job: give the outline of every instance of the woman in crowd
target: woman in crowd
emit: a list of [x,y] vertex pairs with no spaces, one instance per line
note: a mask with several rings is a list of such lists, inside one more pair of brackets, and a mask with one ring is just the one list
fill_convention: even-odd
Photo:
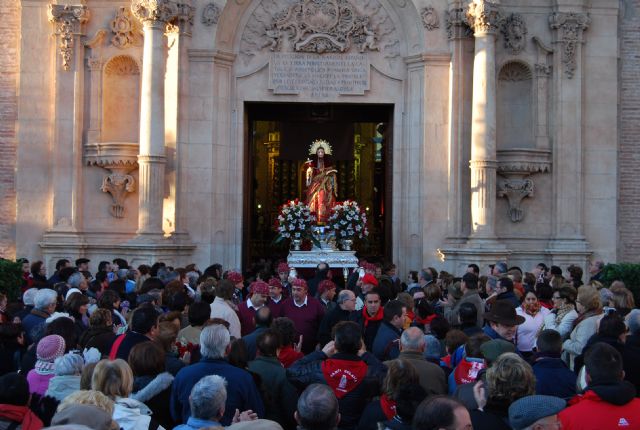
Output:
[[108,309],[96,309],[92,314],[89,321],[89,329],[83,333],[80,339],[80,347],[82,350],[93,347],[99,350],[103,357],[108,357],[112,345],[116,337],[113,329],[112,314]]
[[84,360],[82,356],[76,353],[70,352],[56,359],[54,363],[54,368],[55,376],[50,380],[46,395],[54,398],[59,402],[63,400],[69,395],[80,390],[80,382],[84,364]]
[[39,289],[47,287],[46,268],[42,261],[35,261],[31,266],[30,270],[33,281],[33,287]]
[[18,370],[22,356],[26,350],[24,333],[21,324],[5,323],[7,324],[0,324],[0,376]]
[[152,411],[144,403],[129,397],[133,389],[133,374],[127,362],[121,359],[111,360],[101,360],[96,366],[92,378],[92,389],[101,392],[114,401],[113,419],[118,423],[122,430],[135,430],[154,429],[165,430],[164,427],[160,426],[152,416]]
[[210,306],[205,302],[196,302],[189,306],[188,315],[189,325],[178,332],[178,342],[187,345],[190,343],[194,345],[199,344],[200,332],[201,334],[204,323],[209,319],[210,313]]
[[528,360],[532,357],[534,347],[536,343],[537,334],[544,323],[544,318],[550,311],[542,306],[538,300],[536,293],[530,289],[525,295],[521,306],[516,309],[517,314],[525,318],[525,322],[517,327],[517,332],[516,336],[517,342],[517,350],[521,352],[524,358]]
[[121,330],[127,326],[127,322],[123,315],[119,311],[121,303],[121,299],[119,295],[114,291],[107,289],[98,300],[98,307],[101,309],[105,309],[111,312],[113,324],[120,330]]
[[167,371],[174,376],[186,365],[178,356],[177,353],[176,341],[179,330],[179,326],[172,322],[164,321],[159,323],[158,327],[159,327],[157,336],[155,340],[165,353],[165,366]]
[[598,321],[602,312],[602,306],[599,293],[594,287],[586,286],[582,286],[577,297],[576,306],[579,316],[574,323],[574,328],[569,338],[563,344],[563,360],[574,370],[574,359],[581,354],[588,341],[596,332]]
[[578,314],[576,310],[575,303],[577,293],[574,287],[567,284],[563,286],[554,292],[552,298],[554,306],[551,312],[544,317],[544,324],[542,329],[551,329],[559,332],[563,340],[568,338],[574,326],[574,321],[578,318]]
[[79,340],[87,329],[87,327],[84,320],[87,318],[87,314],[89,302],[89,298],[81,293],[75,292],[68,296],[65,302],[64,307],[67,313],[74,319],[76,335]]
[[38,342],[36,349],[37,360],[34,369],[30,370],[27,376],[30,392],[44,396],[48,388],[50,380],[55,376],[54,363],[57,358],[63,356],[65,352],[65,342],[64,338],[58,335],[47,335]]
[[129,355],[128,361],[134,376],[133,385],[133,391],[130,397],[146,404],[153,413],[153,417],[159,424],[168,429],[172,429],[176,424],[171,416],[169,408],[172,384],[175,377],[165,370],[165,354],[161,347],[154,342],[143,342],[133,347]]
[[278,355],[278,359],[282,364],[286,368],[290,367],[293,363],[304,356],[300,349],[302,342],[296,339],[296,334],[295,327],[291,319],[284,317],[274,319],[271,328],[279,334],[282,345]]
[[633,309],[635,308],[635,302],[633,294],[630,290],[626,288],[622,282],[617,281],[611,284],[610,290],[612,294],[609,305],[615,308],[618,314],[624,317]]

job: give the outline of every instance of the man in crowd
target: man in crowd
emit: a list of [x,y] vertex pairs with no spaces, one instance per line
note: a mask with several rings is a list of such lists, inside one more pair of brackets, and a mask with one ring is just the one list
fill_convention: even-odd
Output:
[[555,330],[543,330],[539,335],[537,339],[537,352],[535,361],[532,366],[536,379],[536,394],[559,397],[567,400],[573,397],[576,393],[576,374],[572,372],[560,357],[562,350],[562,336]]
[[348,321],[350,318],[352,313],[355,309],[355,304],[356,298],[354,293],[349,290],[342,290],[338,295],[337,302],[337,306],[332,310],[325,314],[321,322],[318,334],[318,339],[321,347],[324,347],[331,339],[331,333],[334,326],[341,321]]
[[506,301],[512,305],[514,309],[520,306],[520,301],[514,292],[514,283],[508,276],[504,276],[498,279],[497,284],[496,292],[497,294],[496,301]]
[[456,400],[445,396],[432,396],[424,400],[419,406],[414,415],[412,424],[414,429],[441,429],[464,430],[472,430],[472,425],[470,415],[466,407]]
[[273,277],[268,281],[269,289],[269,298],[267,302],[267,306],[271,309],[271,312],[274,317],[279,317],[281,313],[282,304],[284,303],[285,297],[283,293],[283,285],[278,278]]
[[55,312],[57,301],[57,293],[51,289],[45,288],[37,291],[34,300],[34,306],[28,315],[25,316],[22,322],[23,328],[25,332],[25,338],[28,344],[29,344],[38,338],[38,335],[44,327],[46,319]]
[[399,341],[407,316],[407,308],[399,300],[391,300],[383,307],[383,321],[377,332],[372,348],[373,354],[381,361],[398,358],[399,352]]
[[134,310],[131,317],[130,330],[119,336],[115,339],[108,358],[113,359],[120,358],[126,361],[132,348],[136,345],[140,343],[154,340],[158,333],[158,322],[159,314],[153,306],[149,305],[143,305]]
[[320,429],[335,430],[340,422],[339,403],[331,388],[324,384],[311,384],[303,391],[298,400],[295,416],[299,430],[316,430]]
[[556,429],[561,428],[558,419],[558,413],[565,408],[566,402],[562,399],[552,396],[534,395],[532,396],[526,396],[515,401],[509,407],[509,421],[513,430],[539,430]]
[[277,267],[278,277],[282,285],[283,290],[286,297],[291,297],[291,281],[289,278],[290,271],[291,269],[286,262],[280,262]]
[[380,295],[376,288],[368,291],[365,297],[365,305],[360,312],[358,311],[352,314],[353,321],[354,321],[360,325],[363,335],[366,348],[368,351],[372,351],[374,341],[376,337],[379,328],[382,323],[383,317],[383,310],[381,306],[381,302]]
[[595,260],[590,263],[589,269],[590,281],[597,281],[602,282],[603,272],[602,272],[604,268],[604,262],[599,260]]
[[485,314],[485,319],[489,322],[484,328],[484,333],[492,339],[502,339],[514,344],[517,326],[524,323],[525,318],[516,314],[516,310],[509,301],[499,300],[495,302],[490,311]]
[[258,310],[265,306],[266,301],[269,296],[269,286],[266,282],[260,281],[251,282],[250,289],[251,295],[245,300],[238,304],[238,315],[241,326],[241,336],[245,336],[254,331],[256,323],[254,319],[257,311]]
[[[355,309],[359,311],[365,306],[365,298],[368,292],[378,287],[378,281],[375,276],[367,272],[360,280],[360,295],[357,297]],[[380,294],[378,291],[378,295],[380,298]]]
[[297,278],[292,281],[292,297],[288,298],[283,304],[282,309],[282,316],[290,318],[294,323],[298,334],[302,336],[302,352],[307,354],[313,351],[317,344],[317,340],[318,330],[324,314],[324,308],[318,300],[308,294],[308,290],[306,282],[303,279]]
[[328,312],[335,308],[337,305],[333,300],[335,296],[336,292],[336,284],[332,281],[327,279],[320,282],[318,288],[318,293],[321,304],[325,307],[325,311]]
[[251,375],[246,371],[230,364],[225,358],[229,351],[230,337],[229,330],[223,325],[216,324],[203,328],[200,339],[200,350],[202,358],[199,362],[185,367],[180,370],[173,381],[171,396],[171,416],[178,422],[186,422],[191,414],[189,400],[192,388],[206,375],[217,375],[234,382],[228,386],[224,413],[218,421],[223,425],[230,425],[237,409],[241,411],[252,410],[260,417],[264,416],[264,406],[257,388]]
[[482,327],[484,320],[484,303],[478,292],[478,278],[474,273],[466,272],[461,279],[461,288],[463,295],[461,299],[457,301],[452,305],[448,300],[444,302],[444,315],[450,324],[456,326],[461,324],[460,317],[460,307],[466,303],[470,303],[474,305],[477,311],[476,316],[476,323],[477,327]]
[[257,339],[261,333],[269,329],[273,320],[272,314],[270,308],[265,305],[256,311],[254,318],[255,329],[247,335],[242,337],[242,340],[245,344],[247,348],[248,358],[249,361],[254,360],[256,356],[257,347],[256,346]]

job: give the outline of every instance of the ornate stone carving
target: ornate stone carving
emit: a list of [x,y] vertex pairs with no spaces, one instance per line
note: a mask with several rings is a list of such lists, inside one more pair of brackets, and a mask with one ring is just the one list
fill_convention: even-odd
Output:
[[539,77],[547,78],[551,76],[552,71],[552,67],[551,65],[536,63],[538,64],[535,64],[536,75]]
[[498,197],[506,197],[509,205],[508,213],[512,222],[519,222],[523,220],[524,216],[524,210],[521,206],[521,203],[524,198],[533,196],[534,185],[532,180],[528,179],[503,179],[498,181]]
[[501,69],[499,75],[499,80],[508,81],[520,81],[533,79],[532,78],[531,70],[525,65],[519,62],[513,61],[504,65]]
[[472,35],[472,31],[467,22],[464,8],[453,8],[445,12],[445,18],[448,40],[464,38],[468,37]]
[[125,209],[124,205],[124,201],[127,194],[135,190],[135,181],[132,175],[116,171],[103,178],[101,189],[104,192],[111,194],[113,201],[110,207],[110,213],[117,218],[123,218]]
[[549,172],[551,169],[551,151],[538,149],[506,149],[497,151],[498,167],[497,171],[500,175],[511,178],[519,177],[523,178],[533,173],[538,173]]
[[134,18],[130,10],[125,7],[119,7],[114,18],[110,23],[110,27],[113,34],[111,41],[112,45],[118,48],[123,49],[132,46],[140,46],[142,41],[142,37],[138,22]]
[[518,54],[525,48],[527,29],[526,24],[522,15],[515,13],[513,13],[503,20],[500,30],[504,38],[504,46],[507,51],[514,55]]
[[177,15],[177,7],[176,3],[170,0],[133,0],[131,7],[131,11],[136,18],[143,22],[149,21],[156,22],[169,22]]
[[440,27],[439,19],[438,14],[434,7],[429,6],[421,9],[421,14],[423,25],[428,31],[434,30]]
[[590,23],[590,19],[589,15],[585,13],[567,12],[555,12],[550,15],[549,19],[550,27],[558,31],[557,41],[563,45],[562,54],[562,60],[564,67],[564,72],[570,80],[574,75],[576,67],[576,56],[579,43],[583,43],[583,33],[588,27]]
[[221,12],[219,7],[213,3],[209,3],[203,8],[202,15],[202,23],[207,26],[210,26],[217,23]]
[[125,55],[121,55],[113,58],[108,62],[105,68],[105,74],[112,75],[139,75],[140,71],[137,63],[130,57]]
[[473,0],[468,6],[466,13],[466,18],[469,25],[474,31],[477,34],[496,34],[499,29],[502,17],[500,12],[499,3],[491,0]]
[[102,66],[102,62],[100,58],[96,57],[90,57],[87,61],[88,68],[92,71],[98,71],[100,70]]
[[56,32],[60,40],[59,47],[62,60],[62,68],[69,71],[73,54],[74,44],[74,36],[83,34],[82,29],[83,24],[87,22],[90,16],[89,11],[86,5],[68,5],[50,4],[48,7],[48,17],[49,21],[56,24]]
[[193,24],[193,20],[195,13],[195,9],[188,0],[182,0],[176,4],[176,15],[173,20],[173,25],[176,31],[184,34],[191,35],[191,31]]

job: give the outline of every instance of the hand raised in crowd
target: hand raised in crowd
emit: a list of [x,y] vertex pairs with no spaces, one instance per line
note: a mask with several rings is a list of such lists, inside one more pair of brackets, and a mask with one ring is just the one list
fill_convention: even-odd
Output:
[[358,352],[358,356],[361,357],[367,352],[365,343],[361,339],[361,346]]
[[322,350],[323,353],[328,357],[330,357],[336,353],[335,345],[335,341],[331,341],[327,343]]
[[300,335],[299,340],[299,342],[294,345],[294,348],[296,352],[301,352],[302,348],[303,340],[303,335]]
[[478,381],[473,387],[473,394],[477,404],[480,411],[483,411],[483,409],[486,405],[487,401],[486,394],[486,390],[484,386],[484,381]]
[[234,415],[234,416],[232,420],[232,423],[236,423],[244,421],[251,421],[259,419],[257,413],[253,412],[253,410],[248,410],[241,412],[237,408]]

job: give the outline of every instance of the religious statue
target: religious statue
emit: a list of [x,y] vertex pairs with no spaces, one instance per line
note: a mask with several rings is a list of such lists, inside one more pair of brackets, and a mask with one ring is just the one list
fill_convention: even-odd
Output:
[[307,203],[310,208],[316,215],[318,225],[324,225],[328,220],[332,207],[336,205],[337,191],[337,170],[331,167],[331,163],[327,156],[332,155],[332,149],[329,143],[324,140],[315,140],[310,147],[309,152],[310,156],[315,157],[315,159],[308,159],[306,163],[306,189]]

